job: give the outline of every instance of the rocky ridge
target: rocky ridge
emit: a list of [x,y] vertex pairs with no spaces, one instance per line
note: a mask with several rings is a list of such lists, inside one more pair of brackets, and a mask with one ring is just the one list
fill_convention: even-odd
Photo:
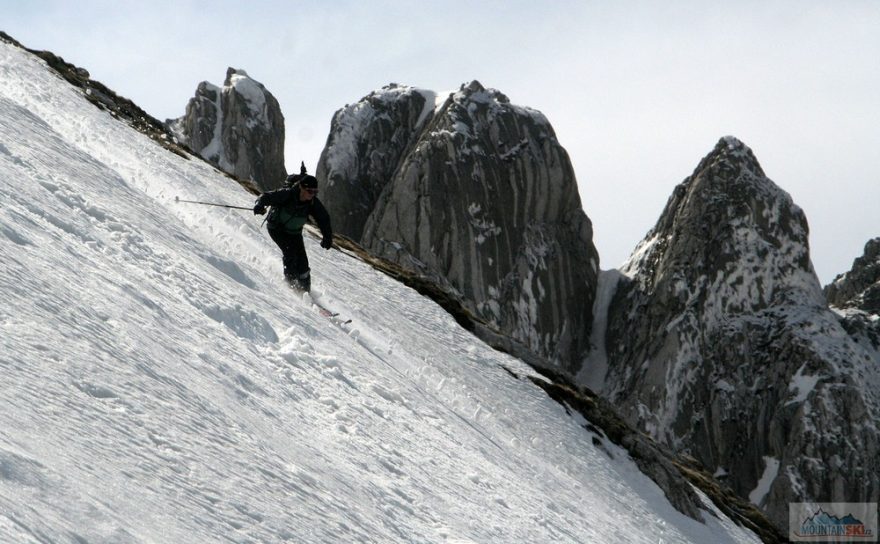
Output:
[[837,276],[824,290],[829,303],[837,308],[855,308],[875,314],[880,314],[880,237],[868,241],[865,246],[863,255],[854,260],[852,268],[849,272]]
[[263,192],[280,187],[287,177],[284,162],[284,120],[279,104],[272,94],[260,83],[250,78],[244,70],[229,67],[223,86],[219,87],[206,81],[199,84],[194,97],[188,102],[184,116],[165,122],[177,138],[203,157],[223,170],[237,177],[253,181],[259,190]]
[[763,508],[780,528],[788,525],[788,503],[805,501],[872,502],[878,497],[878,365],[875,355],[852,340],[826,303],[809,259],[807,220],[788,195],[767,178],[750,149],[734,138],[723,138],[689,178],[676,188],[658,222],[626,263],[607,317],[608,368],[601,391],[632,423],[677,451],[688,453],[728,482],[737,493]]
[[880,238],[874,238],[865,245],[864,254],[855,260],[850,271],[837,277],[823,290],[831,307],[839,316],[841,323],[853,339],[869,351],[873,352],[875,360],[880,361]]
[[317,173],[327,188],[323,199],[334,218],[341,215],[339,230],[365,246],[370,252],[435,280],[477,316],[571,376],[580,368],[582,356],[588,351],[598,259],[592,240],[592,225],[582,210],[570,160],[545,117],[533,109],[512,105],[506,96],[475,81],[445,95],[392,84],[337,112]]

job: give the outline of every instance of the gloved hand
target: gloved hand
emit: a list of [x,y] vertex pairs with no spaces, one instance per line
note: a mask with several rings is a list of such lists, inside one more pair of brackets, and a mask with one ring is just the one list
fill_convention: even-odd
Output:
[[256,204],[253,209],[253,213],[256,215],[261,215],[265,214],[267,210],[266,206],[260,204]]
[[321,242],[320,246],[326,250],[328,250],[332,248],[332,237],[324,237]]

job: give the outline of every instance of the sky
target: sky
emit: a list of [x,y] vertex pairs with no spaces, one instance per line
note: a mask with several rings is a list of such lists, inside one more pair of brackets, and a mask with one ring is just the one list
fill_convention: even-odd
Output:
[[669,196],[722,136],[733,135],[752,148],[767,175],[788,192],[808,216],[813,264],[823,285],[849,269],[869,239],[880,235],[876,213],[880,187],[880,1],[685,2],[519,1],[352,1],[252,2],[0,1],[0,28],[30,48],[52,50],[161,120],[181,116],[200,81],[222,84],[228,66],[245,70],[277,97],[286,121],[286,162],[290,172],[303,160],[314,171],[335,111],[392,82],[438,91],[453,90],[474,79],[507,95],[512,102],[544,112],[572,160],[585,213],[591,218],[603,270],[619,266],[658,219]]

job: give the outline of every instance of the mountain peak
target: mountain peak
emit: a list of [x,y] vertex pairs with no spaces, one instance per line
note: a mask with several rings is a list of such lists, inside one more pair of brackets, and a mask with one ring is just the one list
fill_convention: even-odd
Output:
[[232,67],[228,67],[227,70],[225,82],[225,85],[229,85],[231,80],[232,76],[239,76],[243,77],[250,78],[247,72],[243,69],[237,69]]
[[839,308],[854,307],[870,313],[880,314],[880,236],[867,242],[862,256],[854,260],[851,270],[843,274],[837,276],[831,284],[825,287],[826,297],[831,304]]
[[201,156],[221,169],[239,178],[253,181],[261,192],[279,186],[286,177],[283,154],[284,142],[284,120],[278,102],[262,84],[250,77],[244,69],[228,67],[222,88],[205,81],[198,85],[195,95],[187,105],[185,114],[180,118],[168,121],[168,125],[178,138]]
[[[795,283],[811,293],[811,298],[818,296],[819,288],[809,258],[808,225],[804,214],[787,193],[766,176],[751,149],[735,137],[727,136],[719,140],[710,153],[703,158],[692,174],[676,187],[656,225],[637,249],[623,270],[627,276],[639,275],[638,270],[648,271],[662,254],[665,265],[694,280],[704,273],[713,278],[719,269],[735,263],[754,262],[741,270],[748,277],[764,276],[763,287],[791,285],[778,280],[795,272],[801,279]],[[769,300],[762,296],[752,301],[761,307]],[[770,288],[762,290],[766,296],[775,290]],[[640,274],[645,280],[653,274]],[[770,254],[776,255],[775,259],[767,259]]]
[[[806,216],[788,194],[765,175],[752,151],[735,137],[723,137],[700,163],[692,175],[676,188],[658,222],[621,270],[627,278],[619,282],[607,319],[608,362],[603,391],[632,422],[675,449],[685,449],[707,467],[725,470],[735,491],[762,506],[780,528],[788,521],[788,503],[805,499],[803,489],[831,489],[838,475],[851,473],[848,467],[834,474],[801,469],[807,456],[829,463],[831,458],[852,459],[852,468],[876,460],[876,430],[860,431],[865,413],[875,418],[873,388],[862,386],[876,370],[870,354],[848,338],[836,315],[828,310],[810,261]],[[842,484],[834,500],[845,502],[876,488],[876,479],[863,484],[860,475]],[[860,436],[842,454],[836,436]],[[788,429],[833,429],[834,433],[789,433]],[[868,322],[861,329],[870,333]],[[839,414],[860,414],[841,418]]]
[[364,100],[338,111],[317,171],[319,179],[326,179],[324,201],[339,232],[356,240],[373,253],[433,280],[479,318],[556,366],[572,372],[579,368],[584,351],[588,350],[593,290],[599,261],[592,240],[592,226],[581,207],[574,171],[548,120],[536,110],[511,104],[506,96],[473,80],[440,101],[446,94],[423,91],[405,94],[392,84],[381,92],[393,100]]
[[460,103],[465,101],[490,102],[494,101],[503,104],[509,104],[510,100],[505,94],[494,88],[486,88],[477,80],[473,80],[466,84],[462,84],[459,90],[454,96],[455,102]]
[[730,174],[740,174],[747,173],[756,178],[767,178],[752,150],[740,140],[733,136],[724,136],[717,143],[714,148],[700,163],[694,173],[696,175],[705,170],[726,174],[723,178],[728,179]]
[[483,92],[486,90],[481,83],[477,80],[473,80],[466,84],[462,84],[460,90],[464,92],[470,92],[468,93],[479,92]]

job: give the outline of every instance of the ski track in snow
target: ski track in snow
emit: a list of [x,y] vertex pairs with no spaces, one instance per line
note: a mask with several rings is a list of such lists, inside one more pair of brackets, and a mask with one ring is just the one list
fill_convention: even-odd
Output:
[[287,290],[280,278],[280,256],[257,218],[245,212],[175,203],[174,198],[246,204],[254,198],[200,161],[178,158],[91,105],[32,55],[0,42],[0,288],[0,372],[0,542],[272,542],[749,542],[758,540],[720,514],[703,525],[678,513],[618,447],[605,443],[613,458],[591,443],[594,437],[529,381],[514,379],[501,365],[523,376],[533,372],[516,360],[485,347],[430,301],[338,251],[323,252],[311,237],[307,241],[317,297],[352,323],[336,325]]

